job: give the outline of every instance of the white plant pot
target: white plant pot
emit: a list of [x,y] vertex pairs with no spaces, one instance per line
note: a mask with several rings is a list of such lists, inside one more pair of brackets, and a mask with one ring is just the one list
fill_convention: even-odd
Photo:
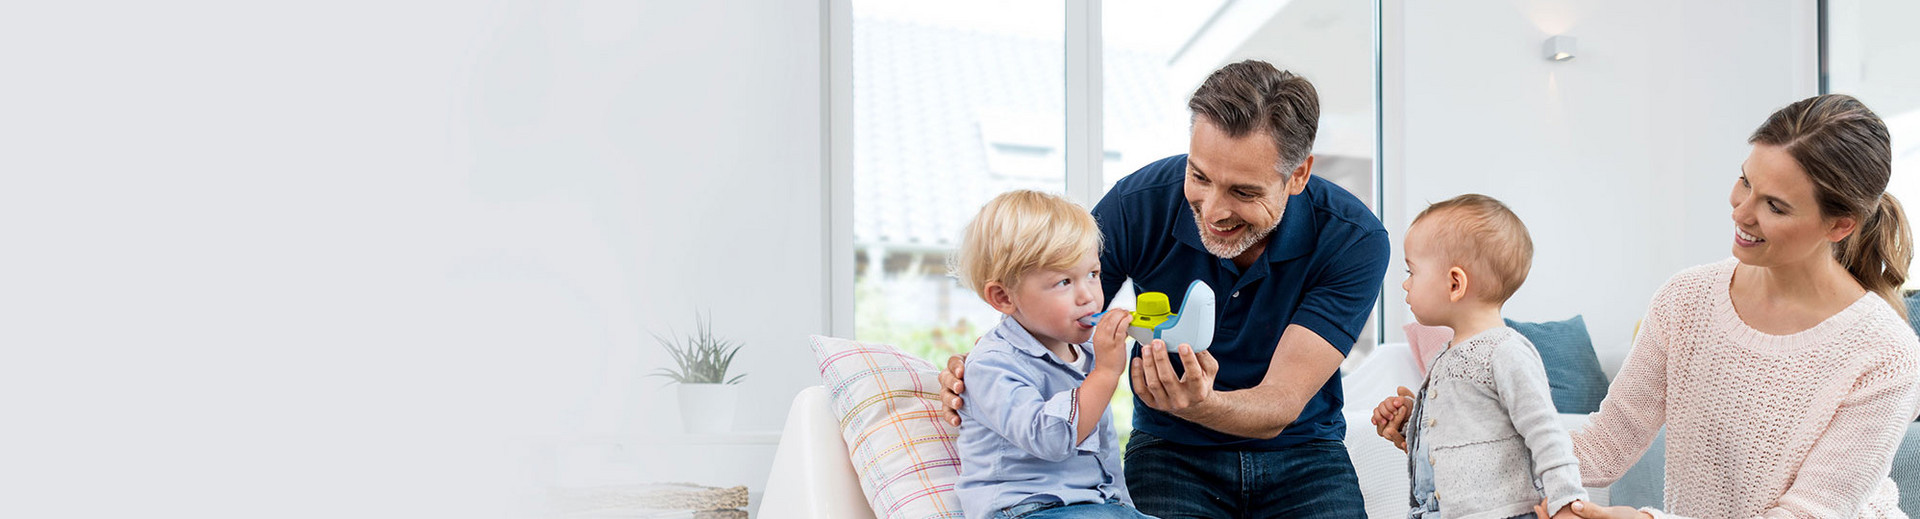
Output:
[[733,427],[739,386],[735,385],[704,383],[700,384],[678,384],[678,397],[683,426],[688,433],[721,433],[731,431]]

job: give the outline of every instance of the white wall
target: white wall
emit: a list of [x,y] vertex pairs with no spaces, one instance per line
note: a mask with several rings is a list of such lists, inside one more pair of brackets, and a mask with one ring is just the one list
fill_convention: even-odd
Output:
[[[1722,0],[1687,1],[1637,0],[1411,2],[1391,0],[1385,4],[1385,155],[1388,229],[1399,241],[1411,217],[1428,203],[1473,191],[1506,201],[1530,227],[1536,248],[1532,274],[1506,310],[1509,317],[1537,322],[1583,314],[1602,357],[1622,354],[1653,290],[1679,269],[1730,256],[1728,193],[1747,152],[1746,137],[1773,110],[1816,92],[1816,25],[1814,2]],[[1409,321],[1399,286],[1405,274],[1397,245],[1387,284],[1389,340],[1401,340],[1400,326]],[[1554,33],[1576,36],[1579,52],[1573,61],[1557,63],[1542,58],[1542,42]]]
[[818,379],[803,337],[827,331],[821,8],[818,2],[431,1],[292,4],[190,0],[90,5],[12,2],[0,13],[0,329],[0,393],[7,424],[0,433],[0,483],[9,489],[0,516],[103,516],[110,512],[213,517],[499,516],[524,505],[526,445],[583,434],[645,434],[679,430],[671,393],[641,375],[666,361],[646,332],[689,331],[696,310],[711,312],[717,333],[746,343],[736,366],[746,377],[741,429],[776,429],[794,392]]

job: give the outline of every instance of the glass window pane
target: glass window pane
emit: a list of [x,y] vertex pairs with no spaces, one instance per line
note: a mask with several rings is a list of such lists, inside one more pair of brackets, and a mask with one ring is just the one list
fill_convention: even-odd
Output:
[[989,198],[1013,188],[1064,192],[1064,1],[929,2],[906,0],[857,0],[853,1],[854,121],[855,329],[859,340],[889,343],[942,364],[949,353],[968,351],[979,334],[996,323],[1001,315],[947,276],[947,262],[963,227]]

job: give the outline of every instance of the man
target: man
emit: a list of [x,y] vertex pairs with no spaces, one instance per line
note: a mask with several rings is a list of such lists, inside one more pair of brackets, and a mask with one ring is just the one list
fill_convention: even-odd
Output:
[[[1225,66],[1210,76],[1191,97],[1192,125],[1189,155],[1162,159],[1121,180],[1093,210],[1106,243],[1101,258],[1103,290],[1109,301],[1128,278],[1139,292],[1165,292],[1176,309],[1189,282],[1203,280],[1217,292],[1218,326],[1210,349],[1195,355],[1187,345],[1150,344],[1137,346],[1129,375],[1135,397],[1134,433],[1125,451],[1124,472],[1139,511],[1159,517],[1365,517],[1357,479],[1343,444],[1342,394],[1337,372],[1376,302],[1389,256],[1389,240],[1380,222],[1358,198],[1311,173],[1318,114],[1317,92],[1306,79],[1252,60]],[[964,406],[964,360],[956,355],[941,378],[946,406]]]

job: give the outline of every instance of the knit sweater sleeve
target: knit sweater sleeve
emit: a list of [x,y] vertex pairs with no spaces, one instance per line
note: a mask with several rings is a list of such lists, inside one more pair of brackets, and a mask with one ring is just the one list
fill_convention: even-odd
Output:
[[[1846,518],[1871,516],[1865,505],[1888,474],[1893,457],[1909,424],[1920,411],[1920,385],[1915,382],[1920,375],[1920,365],[1910,347],[1865,373],[1843,400],[1830,425],[1814,443],[1805,463],[1794,475],[1793,483],[1771,508],[1762,511],[1756,518]],[[1680,516],[1653,509],[1642,509],[1658,519],[1687,519]]]
[[1666,417],[1668,336],[1673,332],[1672,308],[1680,304],[1684,286],[1681,278],[1689,274],[1684,272],[1668,282],[1653,298],[1629,353],[1597,412],[1593,413],[1587,426],[1571,433],[1574,453],[1578,459],[1582,481],[1586,487],[1599,488],[1609,486],[1633,466],[1646,451],[1664,423]]
[[1515,332],[1513,337],[1497,346],[1491,359],[1494,388],[1500,401],[1529,451],[1535,473],[1530,475],[1543,485],[1549,503],[1547,509],[1555,512],[1576,500],[1586,501],[1590,498],[1581,483],[1581,474],[1566,431],[1554,406],[1542,361],[1537,351]]
[[1916,383],[1920,368],[1909,347],[1897,350],[1862,375],[1843,399],[1830,424],[1814,443],[1805,463],[1795,474],[1793,482],[1777,502],[1776,507],[1766,511],[1761,517],[1853,517],[1860,512],[1864,503],[1890,471],[1892,460],[1920,403],[1920,387]]

